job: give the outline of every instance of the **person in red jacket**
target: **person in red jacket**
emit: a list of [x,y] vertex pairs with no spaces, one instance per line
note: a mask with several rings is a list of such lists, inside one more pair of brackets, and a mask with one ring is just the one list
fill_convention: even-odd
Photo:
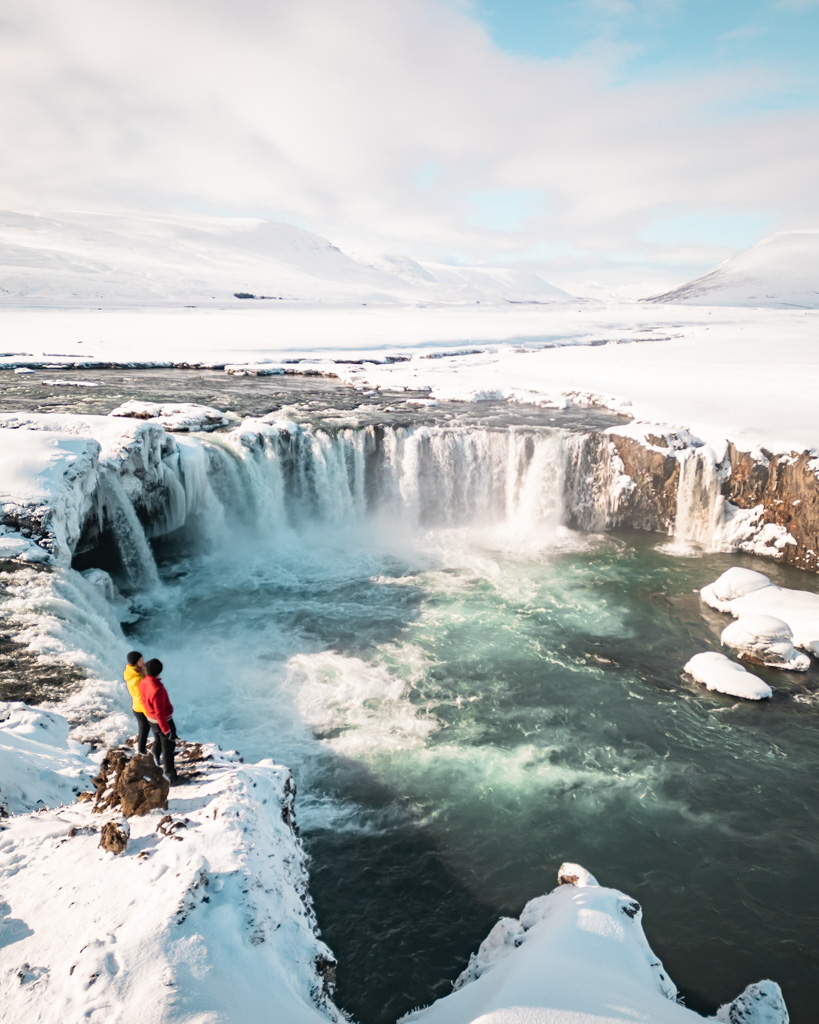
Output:
[[179,785],[182,780],[175,771],[174,758],[176,731],[173,719],[173,707],[169,699],[167,691],[160,678],[163,666],[159,659],[151,659],[145,663],[145,676],[139,683],[139,695],[154,736],[153,751],[154,760],[159,764],[160,754],[164,772],[171,785]]

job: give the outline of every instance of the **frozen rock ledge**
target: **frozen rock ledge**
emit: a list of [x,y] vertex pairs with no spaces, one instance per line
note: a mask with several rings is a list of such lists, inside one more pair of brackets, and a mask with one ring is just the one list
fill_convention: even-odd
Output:
[[[188,743],[180,768],[191,779],[183,789],[173,789],[167,806],[124,819],[126,808],[90,799],[4,818],[0,824],[0,1012],[4,1024],[71,1024],[87,1020],[137,1024],[161,1020],[187,1024],[218,1020],[240,1024],[273,1019],[292,1024],[343,1024],[345,1019],[332,1002],[334,958],[317,936],[302,848],[293,828],[294,788],[289,770],[266,760],[249,766],[215,748]],[[47,797],[59,797],[54,774],[67,771],[64,789],[76,781],[76,768],[54,715],[12,704],[0,729],[0,778],[26,742],[45,764],[47,745],[54,747],[54,768],[41,783]],[[19,774],[21,783],[11,793],[13,807],[36,798],[36,779]],[[138,762],[122,749],[126,765]]]
[[[599,885],[591,874],[577,864],[563,864],[557,877],[564,882],[551,892],[528,902],[519,919],[501,918],[473,957],[452,992],[427,1008],[405,1015],[401,1024],[632,1024],[639,1020],[655,1024],[690,1024],[705,1019],[677,1002],[677,990],[658,958],[652,953],[642,929],[640,904],[621,892]],[[768,980],[749,986],[737,999],[719,1008],[715,1019],[728,1024],[788,1024],[789,1018],[779,986]]]

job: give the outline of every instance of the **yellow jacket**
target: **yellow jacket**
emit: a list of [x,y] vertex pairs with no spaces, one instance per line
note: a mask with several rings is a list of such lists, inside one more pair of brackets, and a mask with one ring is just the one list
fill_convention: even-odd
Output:
[[137,668],[130,665],[126,665],[123,676],[132,699],[132,704],[133,710],[144,714],[144,708],[141,702],[139,691],[139,683],[144,677],[143,673]]

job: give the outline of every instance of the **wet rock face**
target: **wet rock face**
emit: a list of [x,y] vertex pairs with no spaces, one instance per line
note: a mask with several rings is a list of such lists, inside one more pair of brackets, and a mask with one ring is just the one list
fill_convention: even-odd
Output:
[[761,524],[773,523],[786,529],[797,543],[785,546],[781,555],[784,562],[812,571],[819,571],[819,480],[811,464],[813,457],[809,452],[787,456],[775,456],[764,452],[768,465],[745,452],[738,452],[730,445],[731,476],[728,481],[730,501],[741,508],[752,508],[761,504],[764,508]]
[[[762,507],[756,528],[759,533],[770,523],[789,532],[795,543],[783,544],[776,554],[779,560],[810,571],[819,571],[819,483],[813,457],[810,452],[777,456],[767,452],[753,454],[739,451],[729,442],[721,487],[722,497],[743,511]],[[645,444],[638,439],[612,434],[613,454],[621,460],[624,474],[634,480],[635,487],[623,491],[610,515],[608,526],[621,526],[668,534],[673,533],[677,514],[677,494],[680,478],[680,464],[675,455],[677,444],[673,438],[648,437]]]
[[676,516],[677,492],[680,475],[679,461],[669,452],[654,450],[629,437],[611,436],[616,453],[623,462],[623,472],[634,481],[635,487],[621,498],[615,516],[615,525],[668,534],[672,533]]
[[125,749],[109,750],[101,765],[100,772],[93,780],[96,790],[95,811],[100,812],[109,808],[120,807],[124,816],[143,815],[157,808],[167,809],[170,784],[148,754],[131,756]]

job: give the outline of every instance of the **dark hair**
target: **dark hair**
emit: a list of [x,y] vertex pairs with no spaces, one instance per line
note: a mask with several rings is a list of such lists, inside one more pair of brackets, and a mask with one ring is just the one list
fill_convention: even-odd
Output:
[[132,651],[127,654],[126,658],[127,664],[133,667],[137,665],[139,661],[142,657],[141,653],[137,651]]
[[146,674],[155,677],[159,676],[163,669],[163,663],[158,659],[150,659],[145,665]]

